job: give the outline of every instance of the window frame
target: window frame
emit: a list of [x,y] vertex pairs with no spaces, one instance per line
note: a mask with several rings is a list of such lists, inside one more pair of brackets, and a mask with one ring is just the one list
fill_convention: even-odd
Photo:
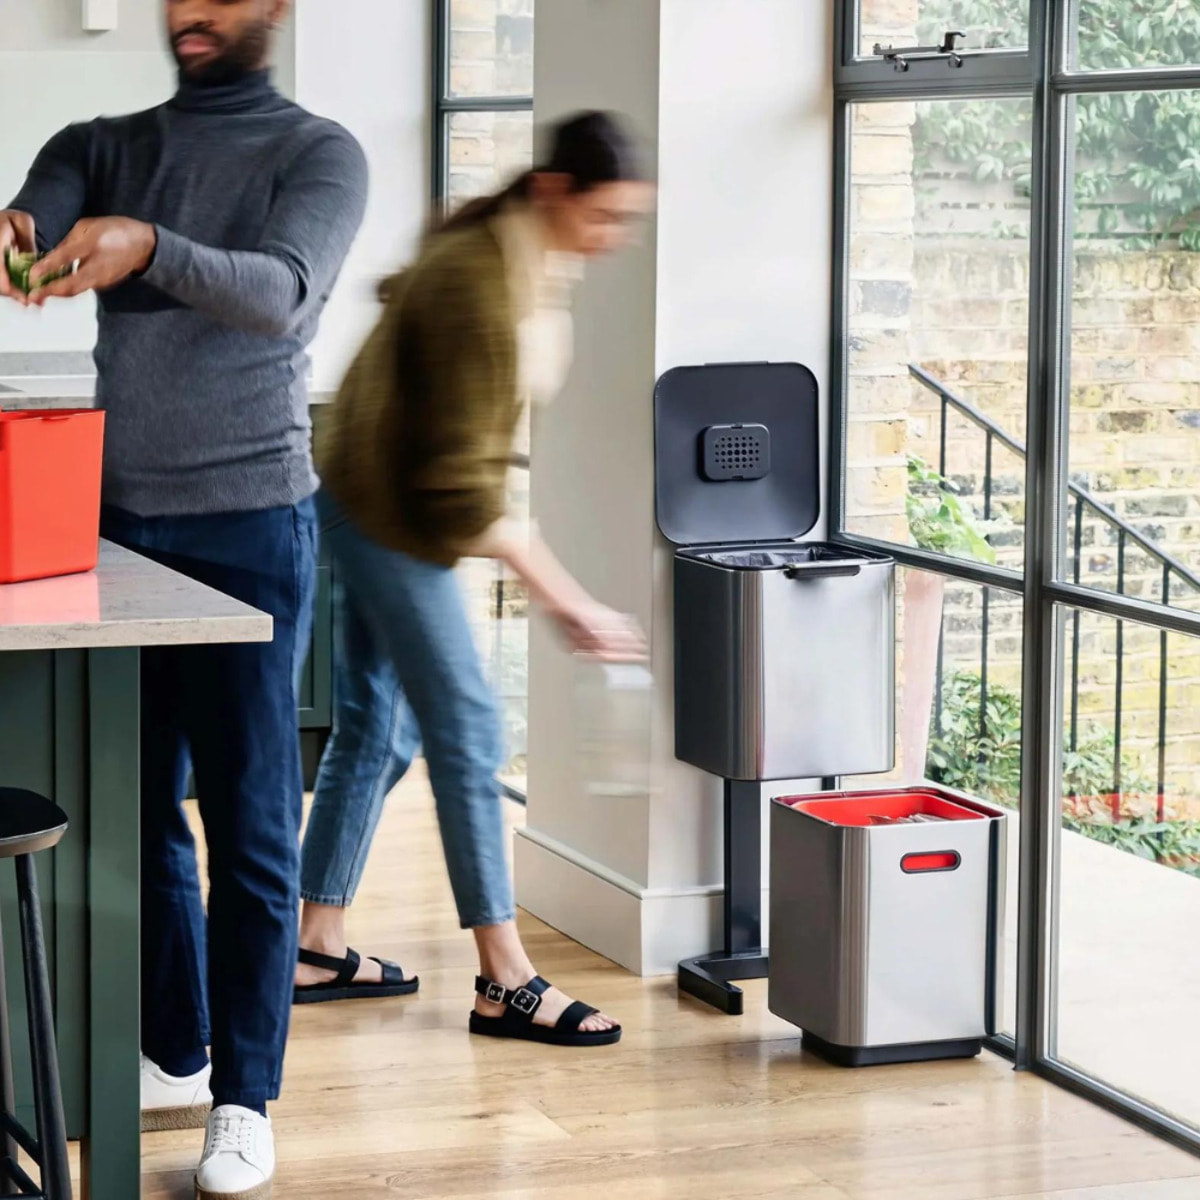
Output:
[[[859,0],[835,0],[833,60],[834,102],[833,246],[829,495],[830,535],[842,544],[887,552],[899,565],[1023,595],[1022,787],[1017,929],[1017,1016],[1015,1036],[989,1039],[990,1048],[1013,1059],[1018,1069],[1030,1070],[1076,1092],[1192,1152],[1200,1152],[1200,1130],[1056,1057],[1057,889],[1063,699],[1060,686],[1066,612],[1077,610],[1200,637],[1200,615],[1068,582],[1067,547],[1071,209],[1073,188],[1070,121],[1073,97],[1103,92],[1200,89],[1200,66],[1091,71],[1069,67],[1071,25],[1077,0],[1033,0],[1028,49],[964,53],[962,68],[953,69],[943,60],[913,61],[906,72],[856,53]],[[1026,407],[1025,560],[1022,572],[959,559],[849,532],[846,528],[850,296],[851,117],[856,102],[963,98],[1029,96],[1033,101],[1028,379]]]
[[991,95],[1027,94],[1032,86],[1031,56],[1027,47],[961,51],[962,66],[952,70],[944,60],[915,59],[902,74],[882,60],[858,52],[860,3],[856,0],[835,0],[834,25],[834,74],[836,91],[842,96],[898,91],[918,93],[922,99],[964,95],[976,91]]
[[[450,172],[449,153],[451,120],[455,114],[480,112],[487,113],[533,112],[533,93],[511,96],[456,97],[451,95],[450,82],[451,20],[450,8],[452,0],[432,0],[432,49],[431,158],[431,206],[434,214],[445,214],[448,205]],[[505,798],[523,806],[528,802],[526,792],[503,780],[497,780],[498,789]],[[497,562],[498,607],[503,608],[503,589],[510,579],[502,566]],[[527,472],[531,463],[526,455],[513,454],[513,468]]]
[[431,197],[435,210],[444,211],[449,199],[450,165],[449,161],[450,127],[453,115],[464,113],[497,113],[532,112],[534,105],[533,93],[509,96],[456,97],[451,94],[450,81],[451,25],[450,7],[453,0],[433,0],[433,69],[432,73],[433,89],[431,145],[432,152],[431,175]]

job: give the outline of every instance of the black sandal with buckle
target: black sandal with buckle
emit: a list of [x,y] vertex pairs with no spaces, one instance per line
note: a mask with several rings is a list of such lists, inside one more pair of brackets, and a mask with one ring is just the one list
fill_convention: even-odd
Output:
[[476,992],[487,1002],[506,1005],[503,1015],[491,1018],[472,1010],[469,1027],[471,1032],[483,1036],[529,1040],[547,1044],[574,1047],[612,1045],[620,1040],[622,1030],[619,1024],[603,1031],[581,1031],[579,1027],[586,1019],[600,1011],[580,1001],[574,1001],[566,1008],[554,1026],[537,1025],[533,1020],[541,1006],[543,995],[552,985],[539,976],[535,977],[522,987],[510,990],[499,984],[481,977],[476,977]]
[[420,983],[417,977],[406,979],[400,965],[373,957],[369,960],[378,963],[382,970],[382,982],[357,983],[353,982],[362,962],[360,954],[349,948],[343,960],[301,949],[298,955],[299,962],[305,965],[337,973],[335,978],[321,983],[294,986],[293,1004],[323,1003],[350,999],[386,998],[409,995],[417,992]]

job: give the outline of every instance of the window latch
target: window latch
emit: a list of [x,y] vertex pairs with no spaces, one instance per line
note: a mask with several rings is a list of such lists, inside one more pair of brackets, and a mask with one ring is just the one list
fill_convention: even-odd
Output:
[[964,31],[946,31],[940,45],[902,47],[884,46],[877,43],[873,49],[873,54],[890,63],[897,72],[908,71],[911,60],[935,60],[944,59],[952,69],[961,68],[964,60],[958,51],[957,40],[965,36]]

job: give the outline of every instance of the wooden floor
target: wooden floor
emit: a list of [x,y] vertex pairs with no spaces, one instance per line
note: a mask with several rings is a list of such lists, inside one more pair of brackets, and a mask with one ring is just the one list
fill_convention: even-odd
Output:
[[[728,1018],[677,996],[671,979],[636,979],[526,916],[521,927],[544,974],[622,1019],[627,1033],[618,1048],[582,1053],[471,1039],[465,1029],[475,967],[469,937],[457,929],[426,789],[417,780],[393,798],[351,927],[355,945],[399,960],[423,979],[419,995],[403,1000],[310,1007],[296,1011],[283,1099],[273,1108],[280,1160],[276,1200],[355,1200],[450,1197],[570,1198],[769,1197],[814,1200],[1200,1200],[1200,1162],[1068,1094],[989,1057],[974,1062],[850,1071],[833,1068],[801,1053],[795,1030],[766,1013],[764,985],[749,985],[746,1017]],[[145,1198],[191,1200],[191,1178],[201,1137],[187,1133],[147,1135],[144,1142]]]

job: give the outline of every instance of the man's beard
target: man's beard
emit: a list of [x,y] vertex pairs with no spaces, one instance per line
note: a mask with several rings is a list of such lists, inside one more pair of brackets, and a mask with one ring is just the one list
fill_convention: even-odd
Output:
[[[218,41],[218,56],[189,69],[176,53],[175,58],[182,74],[189,82],[203,86],[218,86],[236,82],[258,69],[266,62],[270,45],[271,24],[268,20],[250,25],[235,42]],[[175,41],[190,33],[198,33],[214,37],[208,30],[192,29],[177,35],[172,44],[173,52]]]

